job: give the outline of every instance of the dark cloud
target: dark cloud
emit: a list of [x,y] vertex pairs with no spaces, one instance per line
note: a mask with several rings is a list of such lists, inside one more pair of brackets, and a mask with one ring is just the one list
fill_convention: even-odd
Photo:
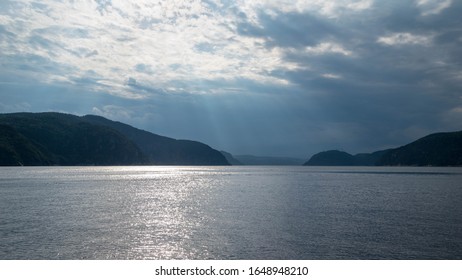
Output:
[[128,93],[127,97],[130,98],[130,96],[149,97],[156,96],[160,94],[164,94],[166,92],[165,89],[158,87],[152,85],[144,82],[141,82],[136,79],[132,77],[128,77],[128,78],[125,85],[128,87]]
[[[310,105],[300,111],[315,109],[316,114],[305,114],[304,118],[307,129],[311,128],[313,139],[323,139],[323,129],[312,129],[323,125],[334,127],[338,132],[334,141],[328,141],[334,149],[336,143],[354,151],[365,151],[364,147],[375,148],[398,145],[422,136],[426,133],[441,130],[444,114],[453,108],[462,105],[461,84],[462,80],[461,21],[462,7],[459,2],[438,14],[424,15],[414,2],[406,1],[384,1],[376,3],[370,12],[355,18],[331,20],[307,14],[290,13],[273,16],[260,14],[260,26],[241,23],[238,30],[243,35],[264,38],[269,46],[290,47],[300,49],[325,42],[334,42],[352,52],[350,56],[337,53],[325,53],[311,54],[300,51],[289,51],[286,55],[286,60],[297,63],[307,68],[289,72],[272,74],[284,77],[299,86],[299,90],[305,97],[300,101]],[[382,44],[378,41],[381,36],[389,36],[398,33],[410,34],[416,38],[428,38],[428,42],[397,42],[395,46]],[[355,131],[356,137],[347,138],[348,132]],[[330,74],[338,79],[326,78]]]
[[7,30],[9,29],[3,25],[0,25],[0,41],[7,40],[11,40],[15,38],[16,37],[15,34]]
[[35,29],[31,32],[34,34],[42,36],[45,35],[59,35],[68,38],[91,38],[91,32],[90,30],[79,27],[65,27],[57,25],[53,25],[45,28],[41,28]]
[[202,42],[204,43],[197,44],[195,47],[196,50],[200,52],[210,52],[210,53],[215,51],[215,45],[211,44],[212,43]]
[[77,77],[71,77],[70,80],[73,84],[87,88],[94,88],[95,86],[102,87],[104,86],[99,82],[104,80],[104,77],[101,77],[99,74],[92,70],[88,70],[83,73],[81,73],[81,75]]
[[30,47],[31,46],[36,49],[41,49],[46,50],[48,54],[54,55],[52,54],[57,53],[57,49],[61,49],[62,47],[60,43],[51,40],[39,35],[31,35],[28,40],[29,40]]
[[263,12],[259,14],[259,21],[260,25],[256,25],[246,21],[240,21],[237,30],[241,35],[264,38],[268,47],[280,46],[281,47],[301,47],[315,45],[322,39],[341,36],[336,27],[329,23],[328,19],[320,17],[310,13],[280,13],[276,15],[271,15]]
[[32,2],[31,5],[32,8],[38,11],[43,14],[49,14],[51,10],[49,6],[46,4],[41,3],[37,2]]
[[153,74],[154,72],[151,66],[146,64],[140,63],[135,66],[135,69],[137,72],[149,74]]
[[381,1],[375,4],[378,9],[383,12],[376,13],[376,26],[383,26],[386,30],[394,32],[409,32],[409,31],[417,33],[438,32],[445,31],[443,30],[457,28],[462,22],[460,15],[462,4],[460,1],[452,1],[452,5],[447,9],[442,10],[440,13],[424,15],[425,11],[416,6],[414,2],[409,1],[389,2]]
[[85,52],[84,57],[87,58],[95,56],[96,56],[100,53],[96,50],[93,50],[91,51],[87,49],[85,49],[84,52]]
[[6,73],[13,73],[18,76],[27,75],[28,79],[32,80],[39,79],[45,77],[49,75],[59,75],[65,72],[71,72],[75,69],[71,66],[66,64],[62,64],[54,61],[47,57],[33,54],[22,54],[24,55],[5,56],[1,58],[0,62],[4,68],[0,70],[0,74],[3,78]]
[[97,4],[97,8],[98,12],[102,15],[106,12],[107,12],[108,8],[112,6],[112,1],[110,0],[95,0],[95,1]]

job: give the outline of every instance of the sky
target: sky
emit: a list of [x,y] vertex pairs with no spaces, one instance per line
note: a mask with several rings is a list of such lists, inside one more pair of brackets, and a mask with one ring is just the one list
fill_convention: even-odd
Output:
[[313,153],[336,148],[354,154],[401,146],[431,133],[462,130],[462,1],[458,0],[270,0],[266,1],[216,0],[191,1],[59,0],[0,0],[0,113],[57,111],[79,115],[96,114],[168,137],[201,141],[216,149],[236,154],[309,158]]

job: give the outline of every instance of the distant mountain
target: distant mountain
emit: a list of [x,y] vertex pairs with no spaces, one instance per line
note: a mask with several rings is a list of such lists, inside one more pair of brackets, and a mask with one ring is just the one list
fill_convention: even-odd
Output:
[[232,165],[243,165],[242,163],[235,158],[234,157],[233,155],[225,151],[220,151],[225,157],[228,162]]
[[418,166],[462,166],[462,131],[457,132],[439,133],[429,135],[411,143],[406,145],[389,151],[382,156],[378,162],[378,165],[395,165]]
[[243,155],[233,155],[225,151],[221,151],[230,164],[235,165],[300,165],[304,162],[302,159],[286,157],[267,157],[263,156]]
[[429,135],[404,146],[394,149],[385,150],[367,154],[368,153],[353,155],[340,151],[332,150],[319,153],[312,156],[304,165],[315,166],[371,166],[375,165],[380,166],[462,166],[462,131],[457,132],[439,133]]
[[321,152],[312,156],[304,165],[307,166],[372,166],[376,165],[381,156],[388,151],[379,151],[372,153],[363,153],[355,155],[352,155],[346,152],[335,150],[331,150],[329,151]]
[[111,121],[101,117],[93,116],[78,117],[73,115],[57,113],[15,113],[11,114],[0,114],[0,165],[120,165],[153,164],[202,165],[227,165],[228,163],[222,154],[206,145],[198,142],[185,140],[177,140],[157,135],[137,129],[125,124]]
[[348,153],[342,151],[334,150],[327,151],[321,152],[312,156],[304,165],[311,166],[349,166],[356,165],[354,160],[354,156]]
[[304,161],[304,160],[296,158],[284,157],[267,157],[248,155],[234,155],[235,160],[236,159],[244,165],[302,165]]

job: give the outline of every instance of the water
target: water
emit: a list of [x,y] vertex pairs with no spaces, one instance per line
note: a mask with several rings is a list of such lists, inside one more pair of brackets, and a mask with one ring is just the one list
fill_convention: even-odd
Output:
[[0,168],[0,259],[462,259],[462,168],[410,168],[354,167],[348,168],[282,167],[32,167]]

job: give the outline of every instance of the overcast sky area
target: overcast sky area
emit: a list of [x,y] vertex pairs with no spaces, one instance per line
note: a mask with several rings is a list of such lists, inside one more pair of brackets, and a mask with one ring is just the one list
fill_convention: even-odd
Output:
[[308,158],[314,153],[331,149],[340,149],[351,153],[368,152],[403,145],[429,133],[462,130],[462,1],[458,0],[299,0],[243,1],[239,0],[165,1],[86,0],[56,1],[0,0],[0,113],[57,111],[80,115],[96,114],[159,134],[175,138],[201,141],[217,149],[237,154],[246,154]]

